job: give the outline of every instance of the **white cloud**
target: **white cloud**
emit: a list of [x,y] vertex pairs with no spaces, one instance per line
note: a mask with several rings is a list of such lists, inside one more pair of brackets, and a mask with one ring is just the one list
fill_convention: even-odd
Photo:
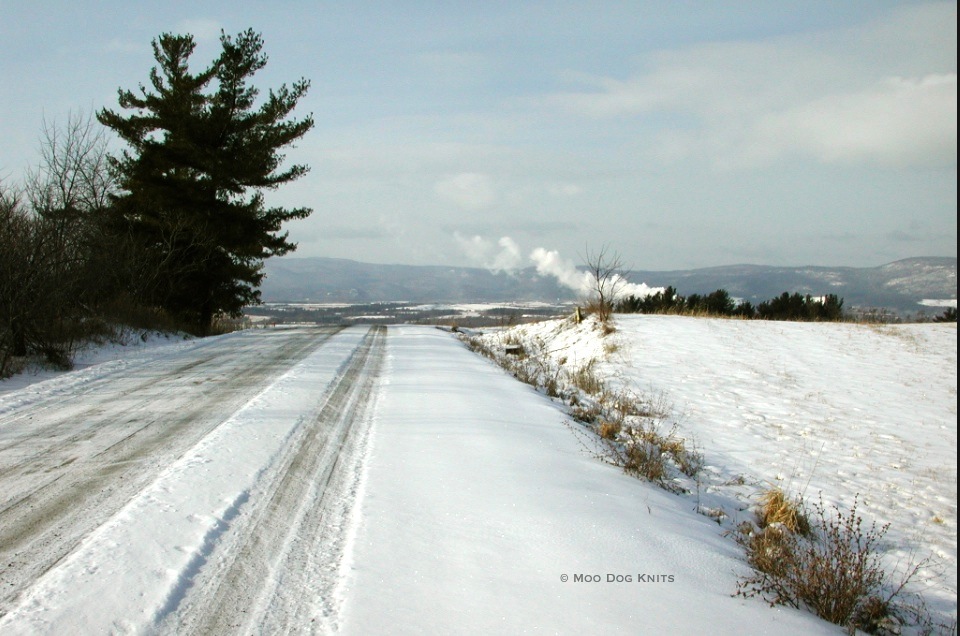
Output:
[[489,207],[496,199],[496,194],[490,177],[484,174],[465,172],[443,178],[434,185],[434,192],[443,199],[453,203],[464,209],[473,211]]
[[704,156],[717,167],[752,167],[790,156],[807,156],[826,163],[867,163],[902,166],[947,166],[956,164],[956,3],[935,3],[895,10],[874,23],[850,29],[749,42],[721,42],[656,53],[641,60],[645,71],[624,79],[569,74],[587,89],[549,96],[548,103],[580,116],[596,119],[628,118],[635,131],[644,131],[644,121],[656,113],[658,122],[668,121],[665,131],[651,133],[645,144],[653,155],[669,162]]
[[825,162],[867,162],[898,165],[949,165],[956,162],[957,144],[957,74],[931,75],[921,78],[890,78],[869,90],[827,96],[785,111],[767,115],[754,125],[746,152],[772,156],[796,151],[810,154]]

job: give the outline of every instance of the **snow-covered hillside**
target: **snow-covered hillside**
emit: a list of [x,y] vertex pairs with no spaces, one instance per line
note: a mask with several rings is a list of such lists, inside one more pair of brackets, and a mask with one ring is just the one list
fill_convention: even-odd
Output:
[[774,485],[814,503],[821,494],[825,502],[849,508],[859,494],[859,512],[869,520],[891,524],[884,547],[887,565],[897,569],[931,556],[934,562],[923,570],[913,590],[921,592],[931,610],[948,622],[956,620],[957,584],[957,348],[955,324],[921,324],[889,326],[725,320],[667,316],[616,316],[616,330],[608,335],[588,321],[579,327],[568,320],[525,325],[483,336],[488,345],[520,342],[529,351],[542,351],[555,369],[593,364],[593,371],[611,387],[631,391],[671,407],[669,421],[705,455],[698,498],[726,511],[728,526],[752,515],[745,507],[756,504],[759,492]]

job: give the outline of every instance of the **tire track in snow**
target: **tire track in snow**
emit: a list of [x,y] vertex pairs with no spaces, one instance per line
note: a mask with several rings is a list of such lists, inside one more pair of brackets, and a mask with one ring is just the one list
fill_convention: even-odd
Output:
[[[80,443],[109,444],[108,437],[102,443],[94,439],[99,435],[125,434],[124,425],[142,424],[143,411],[155,410],[159,398],[185,388],[206,394],[225,387],[210,385],[202,390],[195,388],[215,379],[237,361],[256,354],[263,344],[256,339],[245,342],[230,339],[212,342],[179,355],[175,353],[168,359],[175,363],[183,355],[189,356],[204,354],[198,359],[190,360],[166,371],[156,368],[168,362],[166,358],[110,371],[103,375],[71,385],[73,390],[61,386],[51,394],[27,403],[0,415],[0,480],[11,474],[33,472],[48,472],[58,464],[52,458],[59,454],[68,456],[63,463],[68,464],[77,458],[69,455]],[[283,342],[284,351],[295,356],[302,343]],[[246,368],[240,366],[240,372],[249,376],[257,376],[257,370],[248,364]],[[243,379],[238,375],[226,380],[235,381]],[[156,423],[148,417],[147,424]],[[4,501],[0,499],[0,508],[4,507]]]
[[[213,354],[204,346],[201,359],[177,365],[159,377],[148,377],[155,367],[169,361],[163,359],[139,368],[137,377],[124,382],[114,376],[118,389],[111,391],[111,384],[97,382],[101,390],[93,407],[79,407],[90,404],[90,391],[82,391],[83,398],[53,397],[36,417],[49,420],[35,427],[40,429],[36,438],[31,436],[32,426],[19,411],[0,421],[4,427],[21,427],[23,431],[8,432],[7,438],[21,437],[25,451],[11,443],[0,455],[0,599],[1,617],[23,589],[69,554],[84,537],[150,483],[160,471],[224,421],[249,398],[251,393],[318,348],[337,330],[315,329],[273,333],[256,339],[251,345],[238,347],[235,342]],[[23,407],[32,412],[34,404]]]
[[386,327],[373,327],[330,388],[317,415],[292,443],[273,481],[263,491],[250,496],[257,501],[247,519],[223,539],[215,561],[197,570],[196,581],[185,581],[156,617],[162,633],[285,633],[327,629],[337,613],[333,598],[346,524],[369,422],[367,418],[384,355]]
[[[161,361],[154,356],[146,355],[141,359],[121,359],[104,363],[28,387],[26,397],[16,393],[0,396],[0,435],[5,443],[0,443],[0,453],[18,443],[21,439],[15,435],[12,443],[7,443],[6,434],[11,425],[23,419],[30,419],[38,429],[54,428],[63,422],[59,420],[48,421],[37,416],[50,409],[62,409],[65,396],[71,399],[84,395],[96,394],[103,388],[110,388],[118,379],[136,377]],[[186,343],[186,348],[178,347],[166,356],[170,358],[206,355],[198,359],[192,360],[169,373],[175,374],[187,371],[227,352],[238,353],[255,348],[257,344],[256,340],[238,343],[230,337],[223,339],[196,340]],[[125,390],[126,395],[149,387],[156,379],[148,375],[146,380]],[[41,386],[47,390],[40,396],[33,395]],[[78,401],[76,405],[78,409],[86,408],[84,403]]]

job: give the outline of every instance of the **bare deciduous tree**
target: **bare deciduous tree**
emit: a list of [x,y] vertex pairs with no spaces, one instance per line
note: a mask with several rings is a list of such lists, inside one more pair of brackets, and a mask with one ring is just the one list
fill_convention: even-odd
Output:
[[21,195],[18,191],[5,187],[0,181],[0,252],[3,256],[0,260],[0,378],[7,374],[11,357],[25,354],[25,344],[20,324],[22,324],[21,307],[23,287],[20,279],[23,265],[27,260],[26,249],[29,231],[29,219],[23,207]]
[[612,316],[615,299],[627,282],[623,275],[623,264],[619,254],[610,250],[608,246],[604,245],[597,251],[593,251],[588,248],[581,258],[589,273],[590,279],[590,285],[587,309],[596,315],[601,322],[607,323]]
[[8,190],[0,193],[0,250],[3,254],[0,264],[0,346],[2,350],[2,371],[5,371],[12,356],[22,356],[31,351],[45,354],[51,361],[63,363],[62,350],[55,345],[57,328],[68,307],[65,296],[70,292],[60,285],[64,278],[64,270],[68,268],[54,224],[32,213],[24,204],[20,193]]
[[87,217],[102,210],[107,206],[109,194],[115,191],[115,184],[108,168],[108,145],[106,133],[92,115],[71,112],[63,126],[43,120],[40,147],[40,162],[37,168],[28,172],[27,187],[32,208],[41,216]]
[[0,373],[7,369],[11,356],[39,353],[58,365],[67,366],[80,324],[91,314],[90,305],[100,297],[103,286],[103,255],[110,253],[100,219],[113,186],[106,163],[107,139],[92,117],[72,113],[64,127],[44,122],[40,148],[41,160],[36,168],[28,172],[23,188],[0,188],[0,313]]

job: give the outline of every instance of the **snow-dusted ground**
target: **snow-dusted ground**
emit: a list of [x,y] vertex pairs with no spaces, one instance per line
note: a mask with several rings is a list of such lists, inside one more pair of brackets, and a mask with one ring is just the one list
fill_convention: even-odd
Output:
[[716,523],[693,513],[683,500],[627,476],[585,454],[556,405],[457,344],[444,332],[416,327],[391,328],[382,391],[378,399],[357,532],[345,566],[341,631],[350,634],[485,634],[548,633],[575,634],[754,633],[838,633],[807,614],[732,597],[736,572],[745,571],[733,544],[720,537]]
[[[38,571],[16,561],[17,547],[0,546],[19,590],[0,605],[0,633],[520,633],[841,633],[808,614],[731,596],[739,573],[747,571],[738,548],[714,521],[696,513],[690,497],[671,495],[597,460],[585,451],[561,407],[470,351],[448,333],[427,327],[390,327],[385,341],[360,327],[338,333],[302,328],[260,330],[146,350],[134,356],[64,374],[0,396],[0,494],[38,489],[34,500],[50,513],[32,520],[51,544],[36,547],[15,506],[0,505],[0,529],[39,557],[58,556]],[[893,546],[939,554],[947,574],[931,584],[937,611],[956,612],[956,327],[927,325],[882,328],[639,317],[621,320],[619,331],[605,340],[591,329],[560,329],[552,323],[522,329],[554,337],[569,361],[603,357],[602,372],[636,388],[664,393],[707,458],[707,476],[745,475],[746,487],[776,481],[844,503],[862,491],[870,513],[894,522]],[[64,505],[66,494],[85,502],[86,483],[94,484],[102,507]],[[182,423],[186,437],[163,437],[161,411]],[[66,555],[55,552],[61,534],[73,542]],[[56,476],[55,498],[43,495],[49,475]],[[193,407],[203,425],[191,428]],[[270,370],[243,375],[266,362]],[[718,488],[717,501],[734,501]],[[297,351],[285,365],[280,353]],[[164,385],[177,391],[164,401]]]
[[[103,344],[91,344],[80,348],[73,357],[73,373],[79,372],[92,367],[98,367],[93,373],[103,374],[111,367],[123,367],[141,360],[149,360],[156,356],[165,356],[174,351],[188,349],[202,345],[202,341],[194,339],[190,336],[144,331],[129,331],[120,341]],[[39,364],[35,361],[29,361],[22,372],[10,377],[0,380],[0,396],[43,381],[64,377],[64,373]],[[69,382],[75,382],[77,377],[71,372]]]
[[742,507],[756,502],[756,493],[774,485],[814,503],[822,493],[824,502],[849,508],[859,494],[859,512],[869,521],[891,524],[884,546],[888,565],[896,569],[932,556],[931,567],[924,568],[913,590],[921,592],[934,616],[949,623],[956,620],[957,586],[957,348],[955,324],[861,325],[728,320],[662,316],[616,316],[616,331],[606,336],[588,323],[576,329],[568,320],[538,323],[484,336],[491,342],[519,340],[548,353],[552,366],[577,366],[596,360],[595,370],[613,387],[641,394],[672,407],[672,417],[681,435],[695,442],[706,458],[701,497],[712,506],[723,507],[732,523],[750,516]]

